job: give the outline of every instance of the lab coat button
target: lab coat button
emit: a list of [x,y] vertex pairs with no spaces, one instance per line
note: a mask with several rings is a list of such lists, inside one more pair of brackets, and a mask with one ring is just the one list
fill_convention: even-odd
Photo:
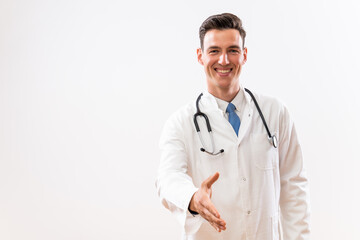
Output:
[[243,181],[246,181],[246,178],[243,178]]
[[251,212],[252,211],[248,211],[247,214],[250,214]]

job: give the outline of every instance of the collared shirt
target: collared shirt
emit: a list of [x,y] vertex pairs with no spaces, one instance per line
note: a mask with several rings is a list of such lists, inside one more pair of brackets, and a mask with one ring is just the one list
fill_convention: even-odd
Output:
[[[243,116],[244,109],[246,104],[246,100],[243,91],[239,90],[239,91],[235,97],[231,102],[236,107],[235,112],[239,117],[240,119],[241,120]],[[223,116],[228,120],[228,115],[230,114],[226,112],[229,102],[226,101],[218,98],[209,93],[210,94],[214,97],[220,110],[223,112]]]

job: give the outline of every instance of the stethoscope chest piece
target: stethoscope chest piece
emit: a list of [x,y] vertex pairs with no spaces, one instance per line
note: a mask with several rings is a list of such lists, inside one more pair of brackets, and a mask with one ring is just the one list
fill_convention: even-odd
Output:
[[278,141],[276,135],[272,135],[271,139],[270,137],[269,139],[272,144],[274,147],[275,148],[279,147],[278,146]]

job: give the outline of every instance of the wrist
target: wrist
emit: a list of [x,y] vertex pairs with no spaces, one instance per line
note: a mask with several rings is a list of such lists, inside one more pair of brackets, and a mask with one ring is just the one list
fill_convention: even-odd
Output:
[[193,216],[196,215],[200,214],[199,213],[195,211],[192,211],[189,206],[188,210]]
[[188,210],[194,217],[194,215],[198,215],[199,214],[198,211],[197,213],[194,205],[194,201],[193,199],[196,193],[197,192],[195,192],[192,197],[188,206]]

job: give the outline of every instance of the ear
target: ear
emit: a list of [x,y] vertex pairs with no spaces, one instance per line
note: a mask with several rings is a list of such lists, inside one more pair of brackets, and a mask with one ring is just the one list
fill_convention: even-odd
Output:
[[203,55],[202,50],[203,49],[199,48],[197,50],[197,57],[198,61],[201,65],[205,65],[203,63],[202,57]]
[[243,56],[242,65],[246,63],[247,59],[247,49],[245,46],[243,50],[242,53],[243,51]]

